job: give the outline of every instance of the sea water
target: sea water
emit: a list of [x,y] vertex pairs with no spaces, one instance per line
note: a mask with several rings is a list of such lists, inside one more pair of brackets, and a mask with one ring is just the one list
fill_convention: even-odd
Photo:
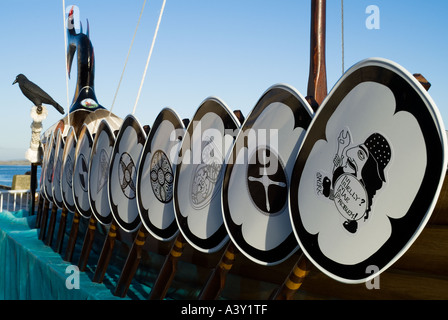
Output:
[[[16,175],[23,175],[27,173],[27,172],[31,172],[31,165],[0,165],[0,185],[7,186],[11,187],[12,185],[13,176]],[[41,166],[38,166],[37,171],[37,180],[39,183],[41,171]]]

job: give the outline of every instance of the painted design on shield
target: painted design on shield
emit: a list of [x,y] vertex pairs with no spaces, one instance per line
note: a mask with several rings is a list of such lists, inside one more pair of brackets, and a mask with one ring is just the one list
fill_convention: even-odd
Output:
[[88,176],[88,167],[87,162],[84,155],[83,154],[79,154],[81,163],[79,167],[78,168],[78,173],[80,184],[81,187],[83,191],[87,192]]
[[64,171],[66,179],[65,180],[69,187],[72,188],[73,166],[74,167],[72,159],[70,155],[67,155]]
[[153,192],[157,199],[163,203],[167,203],[171,201],[173,194],[173,187],[174,177],[173,173],[172,166],[166,154],[161,150],[157,150],[154,154],[151,160],[151,168],[150,173],[151,185]]
[[129,199],[134,199],[136,194],[136,183],[135,185],[136,177],[136,168],[133,160],[129,153],[123,152],[121,156],[119,161],[118,172],[118,177],[122,192]]
[[190,198],[192,205],[195,209],[200,209],[206,207],[221,188],[215,188],[215,185],[219,185],[222,179],[222,173],[221,169],[223,161],[223,157],[218,148],[214,142],[214,136],[210,137],[204,137],[202,143],[201,164],[197,166],[193,174],[190,190],[191,194],[191,198]]
[[146,138],[145,132],[135,117],[128,115],[123,122],[116,138],[111,155],[108,182],[108,198],[112,214],[119,226],[127,232],[132,232],[138,229],[141,222],[138,210],[136,198],[136,174],[140,161],[140,157]]
[[107,176],[109,169],[109,164],[110,158],[108,154],[105,150],[106,149],[101,149],[100,154],[99,164],[100,168],[100,172],[98,176],[97,187],[97,193],[99,193],[103,188],[106,184],[108,180],[108,176]]
[[[252,159],[250,158],[247,173],[247,183],[250,196],[255,206],[264,214],[272,215],[280,212],[285,206],[287,202],[287,176],[284,169],[284,166],[276,153],[265,146],[253,154]],[[274,162],[274,166],[270,165]],[[271,169],[275,167],[275,171]]]
[[337,152],[333,159],[333,169],[331,178],[320,173],[316,173],[317,181],[316,191],[329,199],[333,201],[339,213],[347,220],[343,222],[344,228],[351,233],[356,233],[358,226],[358,221],[362,219],[365,221],[369,218],[369,213],[374,202],[374,197],[377,191],[381,189],[386,180],[386,175],[385,171],[391,159],[391,148],[386,138],[379,133],[372,133],[363,143],[357,144],[353,144],[351,135],[349,130],[342,130],[337,139],[337,143],[338,147]]

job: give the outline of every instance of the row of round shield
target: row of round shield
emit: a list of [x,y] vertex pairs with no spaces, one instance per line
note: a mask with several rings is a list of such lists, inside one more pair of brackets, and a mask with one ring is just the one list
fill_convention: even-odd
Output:
[[147,135],[136,118],[130,115],[124,119],[116,136],[105,120],[95,129],[94,139],[85,124],[77,138],[73,130],[69,130],[64,143],[60,129],[50,140],[44,161],[43,174],[51,185],[42,185],[58,206],[77,211],[87,219],[92,214],[101,223],[107,225],[114,219],[124,231],[133,232],[142,225],[158,240],[169,241],[180,232],[195,249],[209,253],[220,250],[230,239],[247,258],[263,265],[274,265],[286,260],[299,248],[324,273],[342,282],[359,283],[377,276],[401,256],[413,242],[426,224],[438,198],[446,168],[446,140],[444,127],[434,102],[413,76],[399,65],[383,59],[367,59],[350,68],[337,83],[315,114],[301,94],[288,85],[276,85],[265,91],[243,124],[219,98],[207,98],[199,107],[186,128],[176,112],[168,108],[162,110]]

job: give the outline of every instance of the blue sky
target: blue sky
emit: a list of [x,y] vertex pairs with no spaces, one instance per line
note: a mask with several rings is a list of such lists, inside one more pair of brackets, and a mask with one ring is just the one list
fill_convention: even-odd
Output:
[[[232,109],[240,109],[247,116],[265,90],[276,83],[287,83],[306,96],[309,67],[310,0],[167,0],[159,32],[135,115],[141,123],[151,125],[162,108],[171,107],[183,118],[191,118],[202,101],[209,96],[219,97]],[[62,1],[2,0],[0,4],[0,24],[1,28],[0,91],[3,111],[0,117],[0,160],[23,159],[30,142],[30,110],[32,105],[12,83],[17,74],[22,73],[45,90],[66,109],[67,95],[65,80],[65,54]],[[415,0],[344,0],[344,27],[345,69],[366,58],[381,57],[395,61],[412,73],[421,73],[433,84],[429,92],[439,109],[445,124],[448,118],[448,100],[446,96],[448,61],[448,44],[446,15],[448,2],[444,0],[419,1]],[[99,102],[107,108],[111,106],[144,0],[66,0],[66,6],[74,5],[78,6],[84,29],[88,18],[96,58],[95,91]],[[147,0],[144,12],[119,92],[112,112],[123,118],[132,112],[161,6],[163,0]],[[342,74],[341,47],[341,0],[327,0],[327,84],[329,92]],[[379,29],[367,29],[366,21],[370,15],[365,10],[370,5],[376,5],[380,11]],[[49,115],[43,124],[45,130],[59,120],[61,115],[50,107]],[[69,101],[73,99],[77,67],[74,63],[69,87]]]

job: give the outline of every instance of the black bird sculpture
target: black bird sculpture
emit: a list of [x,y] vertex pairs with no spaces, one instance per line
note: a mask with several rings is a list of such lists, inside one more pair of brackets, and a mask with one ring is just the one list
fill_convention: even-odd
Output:
[[34,83],[29,80],[25,75],[19,73],[13,83],[13,84],[18,83],[21,91],[33,104],[39,108],[42,104],[46,104],[54,106],[61,114],[64,114],[64,109],[55,101],[44,91],[38,86]]

